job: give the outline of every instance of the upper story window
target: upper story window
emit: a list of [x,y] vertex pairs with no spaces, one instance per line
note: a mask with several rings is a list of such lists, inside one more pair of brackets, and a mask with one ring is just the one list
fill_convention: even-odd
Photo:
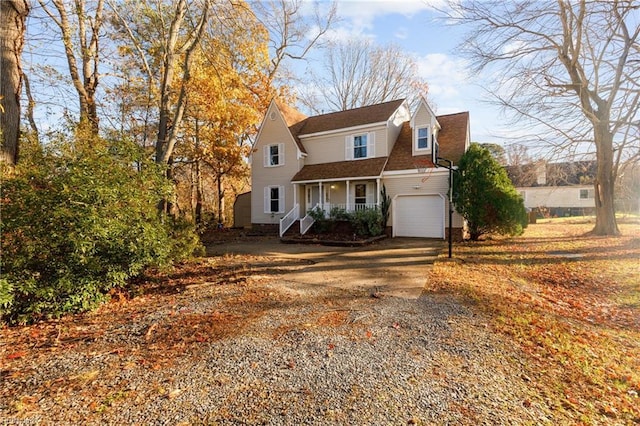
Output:
[[359,135],[354,137],[354,153],[353,158],[367,158],[367,135]]
[[264,167],[273,167],[280,166],[284,165],[284,144],[280,143],[281,144],[273,144],[264,146]]
[[427,127],[419,127],[416,132],[416,149],[420,150],[423,149],[428,149],[429,147],[429,128]]
[[371,158],[375,156],[374,133],[366,133],[355,135],[347,136],[345,146],[346,150],[345,155],[346,160]]

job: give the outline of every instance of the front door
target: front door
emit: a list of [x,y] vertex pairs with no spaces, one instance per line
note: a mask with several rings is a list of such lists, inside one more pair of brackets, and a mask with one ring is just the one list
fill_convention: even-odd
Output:
[[315,207],[320,201],[320,196],[319,185],[306,185],[306,205],[305,212],[307,212]]

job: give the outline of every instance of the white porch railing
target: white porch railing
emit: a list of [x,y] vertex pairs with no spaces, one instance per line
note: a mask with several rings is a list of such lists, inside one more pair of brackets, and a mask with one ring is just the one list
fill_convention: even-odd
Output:
[[377,209],[380,207],[378,203],[357,203],[341,204],[337,203],[333,204],[326,203],[323,205],[323,209],[328,217],[333,209],[339,209],[343,210],[347,212],[351,212],[370,209]]
[[300,216],[300,208],[299,204],[295,204],[293,208],[282,218],[280,219],[279,230],[279,234],[281,238],[287,230],[291,227],[291,225],[297,221]]
[[[307,213],[304,218],[301,219],[300,224],[300,232],[303,236],[310,229],[313,224],[314,224],[315,220],[312,216]],[[320,206],[321,205],[317,204],[310,210],[314,210],[320,207]]]

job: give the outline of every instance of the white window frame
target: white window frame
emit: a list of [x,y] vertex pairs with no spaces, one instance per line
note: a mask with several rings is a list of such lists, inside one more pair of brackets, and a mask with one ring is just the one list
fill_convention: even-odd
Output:
[[[284,213],[285,197],[285,190],[284,186],[278,185],[271,185],[264,188],[264,213],[269,214],[277,214]],[[270,197],[273,189],[278,189],[278,211],[273,211],[272,206],[272,202],[276,200]]]
[[[356,183],[354,186],[354,204],[358,205],[359,204],[367,204],[367,197],[368,193],[367,188],[367,184],[365,183]],[[357,196],[359,187],[364,189],[364,197],[359,197],[358,194]],[[359,201],[357,200],[364,198],[364,201]]]
[[[375,182],[367,181],[357,181],[350,185],[350,194],[349,196],[352,201],[354,205],[363,204],[372,204],[376,203],[376,191]],[[365,198],[364,202],[356,202],[357,186],[364,185],[365,193]],[[357,197],[361,199],[363,197]]]
[[[594,199],[595,197],[595,190],[593,189],[580,189],[579,192],[579,199],[581,200],[585,200]],[[587,195],[586,197],[583,197],[583,191],[586,191]]]
[[[431,145],[430,140],[431,132],[429,126],[420,126],[415,128],[415,151],[427,151],[431,149]],[[425,139],[426,141],[426,146],[424,147],[420,147],[419,144],[420,139]],[[420,138],[420,130],[426,130],[427,133],[425,138]]]
[[[367,159],[375,157],[375,132],[369,132],[365,133],[359,133],[346,136],[345,141],[345,160],[360,160]],[[366,152],[366,156],[362,157],[355,157],[355,139],[358,137],[366,137],[366,143],[365,147]]]
[[[277,144],[269,144],[264,146],[264,156],[263,163],[264,167],[277,167],[284,166],[285,162],[284,149],[284,143],[279,143]],[[277,163],[273,163],[274,155],[272,155],[271,150],[272,147],[277,147],[278,152],[275,156],[277,157],[278,161]]]

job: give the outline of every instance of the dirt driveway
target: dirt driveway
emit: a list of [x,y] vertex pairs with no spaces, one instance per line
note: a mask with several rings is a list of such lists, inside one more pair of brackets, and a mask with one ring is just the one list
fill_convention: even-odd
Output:
[[317,245],[283,244],[276,238],[262,238],[216,244],[207,246],[207,255],[214,256],[229,254],[249,254],[284,259],[296,259],[300,266],[291,269],[280,281],[292,289],[302,291],[306,289],[326,286],[350,289],[366,289],[372,292],[410,299],[417,299],[422,292],[428,273],[428,269],[444,246],[444,241],[440,240],[411,238],[396,238],[383,240],[375,244],[361,247],[332,247]]

